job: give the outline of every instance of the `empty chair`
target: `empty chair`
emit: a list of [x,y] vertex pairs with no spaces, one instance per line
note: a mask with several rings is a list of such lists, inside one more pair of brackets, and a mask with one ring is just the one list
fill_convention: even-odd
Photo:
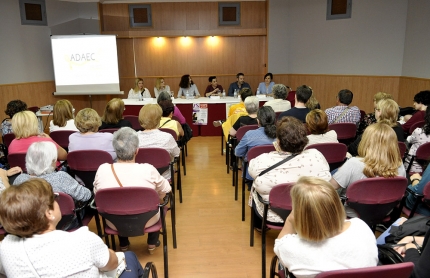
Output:
[[414,268],[414,264],[410,262],[406,262],[404,263],[396,264],[362,268],[336,270],[321,273],[315,276],[315,278],[342,278],[346,277],[351,278],[360,278],[364,277],[369,278],[393,278],[391,277],[400,278],[409,278]]
[[398,141],[398,144],[401,158],[404,159],[407,149],[406,144],[404,142]]
[[139,122],[138,117],[139,116],[131,115],[124,115],[124,120],[128,120],[131,124],[133,129],[137,131],[142,130],[142,128]]
[[307,146],[306,149],[316,149],[321,152],[326,159],[330,166],[330,171],[334,171],[333,170],[338,168],[345,162],[347,150],[347,146],[345,144],[341,143],[321,143],[319,144],[315,144]]
[[10,144],[15,138],[15,134],[13,133],[9,133],[4,135],[3,136],[3,141],[4,145],[8,148]]
[[348,144],[354,140],[356,135],[357,125],[353,123],[335,123],[329,125],[329,129],[332,130],[336,131],[337,135],[338,141],[342,143]]

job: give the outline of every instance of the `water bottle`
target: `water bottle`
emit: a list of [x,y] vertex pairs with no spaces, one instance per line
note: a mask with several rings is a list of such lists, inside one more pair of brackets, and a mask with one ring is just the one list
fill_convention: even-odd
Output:
[[237,98],[237,90],[235,88],[234,93],[234,98]]
[[189,91],[187,89],[186,94],[186,99],[189,99],[190,98],[189,93]]
[[259,89],[257,89],[256,95],[259,95],[260,93]]
[[225,99],[226,95],[226,93],[224,89],[222,93],[222,98]]

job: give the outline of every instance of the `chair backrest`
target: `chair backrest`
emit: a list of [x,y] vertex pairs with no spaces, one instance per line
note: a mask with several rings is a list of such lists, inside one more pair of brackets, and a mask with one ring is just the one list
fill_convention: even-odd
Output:
[[336,131],[338,139],[339,140],[345,140],[354,138],[356,135],[357,125],[353,123],[334,123],[329,125],[329,129],[332,130]]
[[321,152],[329,164],[330,166],[330,170],[333,170],[339,167],[344,163],[347,151],[347,147],[345,144],[341,143],[318,143],[320,144],[315,144],[307,146],[306,149],[316,149]]
[[107,133],[112,133],[112,134],[118,130],[120,129],[118,128],[106,128],[108,129],[103,129],[98,131],[98,132]]
[[100,165],[104,163],[113,163],[112,156],[108,152],[100,150],[79,150],[77,151],[69,152],[67,157],[67,161],[70,168],[84,183],[86,187],[92,191],[94,179],[97,171]]
[[59,196],[59,199],[57,199],[57,202],[60,208],[62,218],[55,228],[58,230],[64,230],[64,227],[69,225],[68,224],[75,218],[75,211],[74,213],[75,205],[74,201],[71,196],[67,194],[62,192],[58,192]]
[[428,182],[427,182],[423,189],[423,197],[422,201],[426,204],[428,205],[426,206],[430,206],[430,181]]
[[36,106],[31,106],[33,107],[28,107],[28,109],[26,109],[35,113],[39,111],[40,108]]
[[405,155],[407,148],[405,143],[404,142],[398,141],[398,144],[401,157],[403,159]]
[[366,112],[364,110],[360,110],[360,121],[362,121],[366,115]]
[[76,132],[77,131],[69,130],[57,130],[59,131],[54,131],[50,133],[50,137],[60,146],[65,149],[68,149],[69,143],[69,137],[71,134]]
[[114,224],[119,234],[119,235],[128,237],[137,236],[144,234],[145,225],[152,217],[158,213],[159,209],[159,198],[157,193],[154,189],[142,187],[120,187],[116,188],[110,188],[98,190],[95,196],[95,201],[99,214]]
[[410,262],[406,262],[404,263],[394,264],[363,268],[347,269],[330,271],[321,273],[315,276],[315,278],[342,278],[346,277],[351,278],[360,278],[364,277],[369,278],[390,278],[394,277],[399,278],[409,278],[413,270],[414,264]]
[[426,161],[430,159],[430,141],[419,146],[416,152],[416,159],[419,160],[426,160]]
[[12,167],[19,166],[24,171],[22,172],[27,172],[26,165],[25,161],[26,153],[15,153],[13,154],[8,154],[7,160],[8,159],[9,166]]
[[292,209],[292,202],[290,194],[291,187],[292,187],[294,183],[283,183],[285,184],[281,184],[277,185],[270,190],[269,197],[269,201],[270,209],[280,216],[284,221],[286,220]]
[[11,133],[3,135],[3,144],[8,148],[11,143],[15,138],[15,137],[14,133]]
[[241,127],[237,130],[236,135],[237,141],[240,141],[247,131],[252,130],[254,130],[258,128],[258,125],[246,125]]
[[290,91],[287,96],[286,100],[290,101],[291,105],[291,107],[294,107],[295,105],[295,99],[296,91]]
[[175,140],[176,142],[178,139],[178,137],[175,131],[171,129],[167,128],[159,128],[160,131],[168,133],[172,135],[172,136]]
[[139,148],[139,150],[136,156],[135,161],[137,163],[147,163],[152,165],[158,170],[160,174],[164,173],[170,166],[171,160],[169,152],[167,150],[160,148]]
[[123,118],[131,123],[133,129],[137,131],[142,130],[144,130],[143,129],[139,122],[138,117],[139,116],[133,115],[124,115]]
[[355,210],[361,219],[371,227],[381,222],[394,207],[400,202],[404,195],[408,183],[406,177],[399,177],[389,178],[378,177],[374,178],[368,178],[356,181],[349,185],[346,191],[347,203],[349,207]]
[[409,129],[409,134],[412,134],[415,129],[419,127],[420,128],[421,128],[425,125],[425,121],[423,120],[421,121],[415,122],[415,123],[411,125],[411,127]]
[[273,144],[269,144],[271,145],[264,145],[256,146],[250,149],[247,154],[248,161],[250,161],[254,158],[264,153],[268,153],[272,151],[275,151]]

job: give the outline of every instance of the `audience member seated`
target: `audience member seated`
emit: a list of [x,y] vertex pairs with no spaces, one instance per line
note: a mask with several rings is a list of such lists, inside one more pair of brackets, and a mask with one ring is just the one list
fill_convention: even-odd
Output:
[[311,87],[308,87],[312,90],[312,94],[308,101],[305,104],[305,105],[310,111],[316,109],[321,109],[321,107],[318,101],[315,96],[314,92]]
[[53,120],[50,121],[50,132],[61,130],[67,130],[78,131],[74,123],[73,108],[72,104],[68,100],[64,99],[56,102],[54,106],[53,115]]
[[377,266],[378,260],[378,252],[374,235],[366,223],[359,218],[345,219],[345,213],[341,202],[336,192],[327,181],[312,177],[301,177],[291,189],[292,211],[285,222],[283,228],[275,242],[274,251],[278,257],[281,265],[285,267],[297,277],[313,277],[322,272],[334,270],[369,267]]
[[217,83],[217,79],[216,76],[210,76],[208,80],[210,84],[207,87],[205,91],[205,96],[208,97],[212,96],[213,95],[217,95],[221,94],[224,90],[222,86]]
[[257,119],[257,112],[259,108],[259,102],[258,98],[254,96],[251,96],[246,98],[244,102],[246,111],[248,115],[246,115],[239,117],[230,130],[229,133],[231,136],[235,136],[238,129],[243,126],[248,125],[254,125],[258,124]]
[[196,85],[194,84],[190,75],[183,75],[179,84],[178,98],[186,98],[187,92],[190,98],[199,98],[200,96],[199,92]]
[[142,78],[136,78],[135,81],[135,87],[130,89],[128,96],[128,99],[137,99],[139,100],[143,98],[151,98],[151,95],[148,89],[144,87],[144,82]]
[[[378,102],[377,107],[375,110],[375,116],[378,122],[383,122],[390,126],[394,131],[396,135],[398,141],[403,142],[405,141],[404,137],[404,133],[401,126],[397,121],[399,113],[399,106],[394,100],[390,99],[385,99],[387,100],[382,100]],[[362,134],[356,138],[356,140],[348,146],[348,152],[353,156],[357,156],[358,152],[359,144],[362,139]]]
[[[52,187],[55,192],[62,192],[68,194],[76,201],[87,201],[91,198],[92,194],[90,190],[80,184],[66,172],[62,171],[55,172],[56,159],[57,155],[57,150],[54,144],[50,142],[36,142],[31,145],[28,150],[26,156],[26,162],[27,174],[23,173],[16,177],[13,184],[18,185],[30,179],[37,178],[41,178],[47,181]],[[62,229],[66,230],[78,227],[78,220],[75,218]],[[82,210],[81,218],[86,213]]]
[[312,95],[312,90],[309,86],[305,85],[304,85],[297,87],[295,95],[295,106],[292,108],[288,110],[283,112],[279,115],[278,120],[279,120],[286,116],[290,116],[294,117],[298,119],[304,123],[306,122],[306,115],[309,113],[310,109],[306,107],[306,104],[311,97]]
[[96,111],[90,108],[85,108],[78,112],[75,118],[75,124],[79,132],[71,134],[69,138],[69,146],[68,148],[69,152],[80,150],[102,150],[108,152],[112,156],[113,160],[116,160],[116,154],[112,146],[112,141],[113,135],[110,133],[99,133],[98,129],[102,122],[99,116]]
[[[118,267],[118,258],[114,251],[109,249],[99,236],[89,231],[87,226],[83,227],[72,233],[56,230],[56,226],[61,219],[61,211],[56,199],[59,196],[54,194],[51,186],[44,179],[31,179],[18,186],[13,186],[6,189],[0,197],[0,217],[3,225],[8,234],[1,243],[0,250],[1,262],[7,277],[108,277],[102,272],[114,270]],[[142,277],[143,269],[136,256],[133,252],[124,252],[128,270],[123,272],[121,278]]]
[[309,112],[306,117],[306,123],[310,134],[307,137],[309,141],[307,146],[315,144],[324,143],[338,143],[336,130],[329,130],[328,124],[328,120],[327,116],[324,111],[318,109],[314,109]]
[[[254,212],[256,214],[254,227],[261,227],[261,221],[263,213],[263,204],[258,200],[257,193],[260,194],[263,199],[267,201],[269,197],[270,190],[275,186],[282,183],[295,182],[302,176],[314,176],[329,181],[331,177],[328,164],[325,158],[318,150],[314,149],[303,150],[308,142],[306,129],[302,122],[293,117],[287,116],[278,121],[276,131],[276,140],[274,144],[276,151],[263,154],[252,160],[249,165],[249,174],[254,179],[252,193]],[[269,209],[267,220],[272,223],[283,223],[282,218]],[[262,175],[260,175],[264,170],[284,160],[282,164]]]
[[[418,194],[423,194],[423,191],[425,186],[429,181],[430,183],[430,167],[427,167],[424,172],[422,176],[418,173],[416,173],[410,176],[411,183],[408,187],[414,192]],[[420,202],[417,208],[416,213],[423,215],[430,216],[430,208],[429,206],[425,204]],[[405,205],[408,209],[412,209],[416,201],[416,197],[415,199],[411,194],[407,193],[407,197],[406,200]]]
[[[398,176],[406,177],[406,174],[399,151],[398,144],[398,140],[393,128],[384,122],[379,122],[368,126],[363,134],[362,139],[358,147],[358,157],[353,157],[349,159],[339,168],[330,181],[335,189],[340,189],[340,195],[345,195],[347,187],[355,181],[373,177],[381,177],[388,178]],[[347,217],[357,217],[356,212],[346,206]]]
[[[275,124],[276,120],[276,115],[271,106],[264,106],[259,108],[257,113],[258,129],[252,130],[247,131],[238,144],[235,149],[235,155],[238,157],[244,157],[244,161],[247,161],[247,154],[250,149],[256,146],[263,145],[272,144],[276,137],[276,128]],[[253,180],[247,171],[246,176],[247,180]],[[250,190],[250,184],[249,187]]]
[[[177,106],[175,105],[173,113],[173,116],[176,117],[181,124],[182,125],[186,123],[186,119],[185,118]],[[171,98],[170,93],[163,91],[161,92],[160,92],[157,98],[157,103],[159,103],[164,100],[171,100]]]
[[249,88],[244,88],[239,91],[240,100],[242,100],[238,103],[230,106],[228,116],[229,117],[235,114],[242,113],[246,113],[246,111],[244,103],[245,99],[249,96],[252,96],[252,90]]
[[286,100],[289,91],[285,85],[281,84],[274,84],[272,88],[272,92],[274,99],[272,100],[267,101],[264,105],[265,106],[269,106],[273,108],[274,112],[282,112],[291,109],[291,103],[287,100]]
[[61,147],[52,140],[47,134],[43,133],[39,134],[38,125],[38,121],[36,116],[34,112],[28,111],[22,111],[15,114],[12,119],[12,128],[15,135],[15,139],[11,143],[9,147],[9,154],[20,153],[26,153],[31,144],[35,142],[39,142],[46,141],[54,143],[57,149],[57,160],[60,161],[66,160],[67,156],[67,152]]
[[[377,122],[374,111],[370,113],[366,114],[360,122],[357,131],[357,136],[361,135],[368,126],[372,124]],[[384,99],[392,99],[392,97],[389,93],[379,92],[374,95],[373,102],[373,106],[375,111],[376,111],[377,105],[378,102]]]
[[[425,111],[425,125],[421,128],[416,128],[412,133],[407,139],[407,143],[411,144],[408,154],[405,158],[404,164],[406,169],[408,168],[410,163],[411,157],[415,155],[418,147],[425,143],[430,142],[430,109]],[[420,164],[415,160],[414,160],[411,167],[410,172],[421,173],[423,170]]]
[[118,98],[114,98],[108,102],[105,108],[104,114],[103,115],[101,119],[102,121],[101,127],[100,125],[99,130],[111,128],[132,127],[131,123],[127,120],[123,119],[123,113],[125,109],[124,103],[122,99]]
[[[421,91],[414,96],[414,107],[417,111],[402,125],[403,131],[407,134],[409,134],[409,130],[411,126],[415,123],[420,121],[424,121],[425,117],[425,112],[427,108],[430,104],[430,91],[426,90],[427,91]],[[405,121],[407,117],[405,115]]]
[[242,88],[247,88],[251,89],[250,85],[248,83],[244,82],[244,75],[243,73],[239,73],[236,75],[237,81],[230,84],[228,91],[228,96],[234,96],[234,91],[236,90],[239,95],[239,90],[240,92]]
[[175,109],[175,107],[172,102],[171,100],[163,100],[158,103],[162,110],[162,116],[160,120],[160,124],[159,127],[161,128],[165,128],[174,130],[177,135],[178,139],[184,135],[184,132],[181,125],[178,121],[172,119],[173,113]]
[[12,125],[11,120],[16,113],[27,110],[27,106],[26,103],[20,100],[11,100],[7,105],[7,107],[5,111],[5,114],[9,116],[9,118],[5,118],[2,122],[1,125],[2,135],[13,133]]
[[[157,104],[147,104],[140,109],[139,116],[139,121],[144,130],[138,132],[139,144],[139,148],[152,148],[150,147],[162,148],[168,151],[172,159],[179,156],[180,150],[176,142],[171,134],[161,131],[158,129],[162,115],[162,111],[161,107]],[[170,170],[166,170],[162,175],[167,179],[170,179]]]
[[158,98],[160,93],[162,92],[166,92],[170,95],[172,93],[170,90],[170,86],[165,84],[165,82],[164,78],[160,77],[156,79],[156,81],[154,89],[154,93],[156,98]]
[[[139,139],[137,133],[131,128],[125,127],[114,133],[113,144],[118,159],[116,163],[112,164],[105,163],[101,165],[97,171],[94,183],[94,193],[97,194],[97,191],[106,188],[129,187],[143,187],[155,189],[162,200],[166,193],[170,192],[171,188],[169,182],[159,174],[156,168],[149,164],[143,164],[135,163],[135,158],[139,149]],[[148,249],[151,254],[160,243],[159,239],[159,231],[148,233]],[[126,251],[130,244],[127,237],[118,236],[120,243],[120,247],[122,251]],[[154,225],[159,219],[159,213],[147,221],[146,228]],[[108,226],[116,230],[113,224],[107,221]]]
[[259,83],[259,85],[257,89],[256,95],[260,94],[263,95],[268,95],[272,96],[273,88],[273,87],[275,84],[276,83],[272,81],[273,79],[273,74],[271,73],[266,73],[264,77],[264,82]]
[[410,262],[414,263],[414,268],[410,278],[425,278],[429,276],[430,270],[430,263],[429,265],[430,257],[430,247],[427,247],[428,242],[430,237],[430,230],[428,230],[425,236],[407,236],[397,243],[402,246],[393,247],[397,252],[403,256],[404,262]]
[[[0,194],[6,189],[9,187],[10,187],[9,178],[9,177],[22,173],[22,169],[18,166],[14,167],[13,167],[8,170],[5,170],[0,168]],[[0,226],[1,228],[1,224]]]
[[336,99],[336,106],[326,109],[325,112],[328,116],[329,124],[338,123],[353,123],[358,125],[361,117],[360,109],[356,106],[350,106],[353,99],[353,94],[349,89],[344,89],[338,92]]

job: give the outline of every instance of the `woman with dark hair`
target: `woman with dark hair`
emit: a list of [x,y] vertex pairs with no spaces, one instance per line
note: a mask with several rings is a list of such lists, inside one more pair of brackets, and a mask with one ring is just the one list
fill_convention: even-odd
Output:
[[123,113],[125,109],[124,103],[122,99],[116,98],[111,99],[106,105],[104,113],[101,119],[102,123],[100,127],[99,126],[99,130],[110,128],[132,127],[130,121],[123,119]]
[[160,128],[164,128],[171,129],[175,131],[178,137],[178,138],[184,135],[184,132],[181,125],[178,121],[172,119],[173,113],[173,112],[175,108],[171,100],[165,100],[159,102],[159,106],[161,107],[162,111],[162,116],[160,120],[160,124],[159,126]]
[[[430,142],[430,109],[425,111],[425,125],[421,128],[417,128],[413,131],[411,135],[407,137],[407,141],[411,144],[408,154],[405,158],[404,166],[406,170],[408,168],[410,163],[411,157],[415,155],[418,147],[425,143]],[[422,167],[414,160],[411,167],[410,172],[419,173],[423,171]]]
[[[290,116],[286,116],[277,122],[276,129],[276,140],[274,144],[276,151],[263,154],[252,160],[249,165],[249,175],[254,178],[252,194],[254,213],[256,212],[254,227],[260,228],[264,205],[258,199],[257,192],[264,200],[268,201],[269,195],[272,188],[277,185],[282,183],[295,182],[302,176],[312,176],[321,178],[326,181],[330,181],[331,177],[328,163],[324,157],[318,150],[314,149],[303,150],[308,143],[307,132],[305,126],[300,120]],[[272,223],[283,223],[282,218],[274,212],[269,210],[267,220]],[[282,164],[260,176],[260,173],[283,160]]]
[[259,85],[257,89],[256,95],[260,94],[265,95],[271,95],[272,93],[272,89],[274,84],[275,86],[275,82],[271,81],[273,80],[273,74],[271,73],[266,73],[264,77],[264,82],[259,83]]
[[[34,178],[19,185],[7,188],[0,196],[0,220],[8,234],[1,243],[0,250],[1,262],[7,277],[108,277],[102,272],[115,270],[118,266],[118,258],[114,251],[108,248],[100,238],[85,226],[72,233],[55,229],[61,218],[61,211],[57,201],[58,195],[54,193],[50,184],[42,179]],[[143,276],[143,270],[134,252],[124,252],[128,271],[124,271],[120,277],[124,278],[139,277]]]
[[2,135],[13,133],[12,125],[11,120],[14,115],[19,112],[27,110],[27,106],[26,103],[20,100],[11,100],[7,105],[7,107],[5,111],[5,114],[9,116],[9,118],[4,119],[1,124]]
[[185,98],[187,94],[191,97],[193,98],[197,98],[201,96],[200,95],[196,85],[194,84],[190,75],[183,75],[179,84],[178,98]]
[[306,116],[306,123],[310,134],[307,136],[309,140],[308,146],[313,144],[324,143],[338,143],[336,130],[329,130],[328,123],[328,118],[326,114],[323,110],[318,109],[314,109],[309,112]]
[[[186,123],[186,119],[185,118],[177,106],[175,105],[173,113],[173,116],[176,117],[181,124],[182,125]],[[162,101],[167,100],[171,100],[171,97],[169,92],[165,91],[161,91],[158,96],[157,99],[157,103],[159,103]]]
[[427,108],[430,104],[430,90],[425,90],[427,91],[421,91],[414,96],[414,108],[418,111],[410,117],[402,126],[404,133],[408,133],[411,126],[416,122],[424,120],[425,116],[425,112]]
[[[235,155],[238,157],[244,157],[244,161],[247,161],[247,154],[250,149],[256,146],[263,145],[272,144],[276,137],[276,128],[275,124],[276,120],[276,115],[271,106],[263,106],[258,109],[257,115],[258,129],[249,131],[244,135],[235,149]],[[252,180],[251,176],[247,172],[246,175],[247,179]]]

